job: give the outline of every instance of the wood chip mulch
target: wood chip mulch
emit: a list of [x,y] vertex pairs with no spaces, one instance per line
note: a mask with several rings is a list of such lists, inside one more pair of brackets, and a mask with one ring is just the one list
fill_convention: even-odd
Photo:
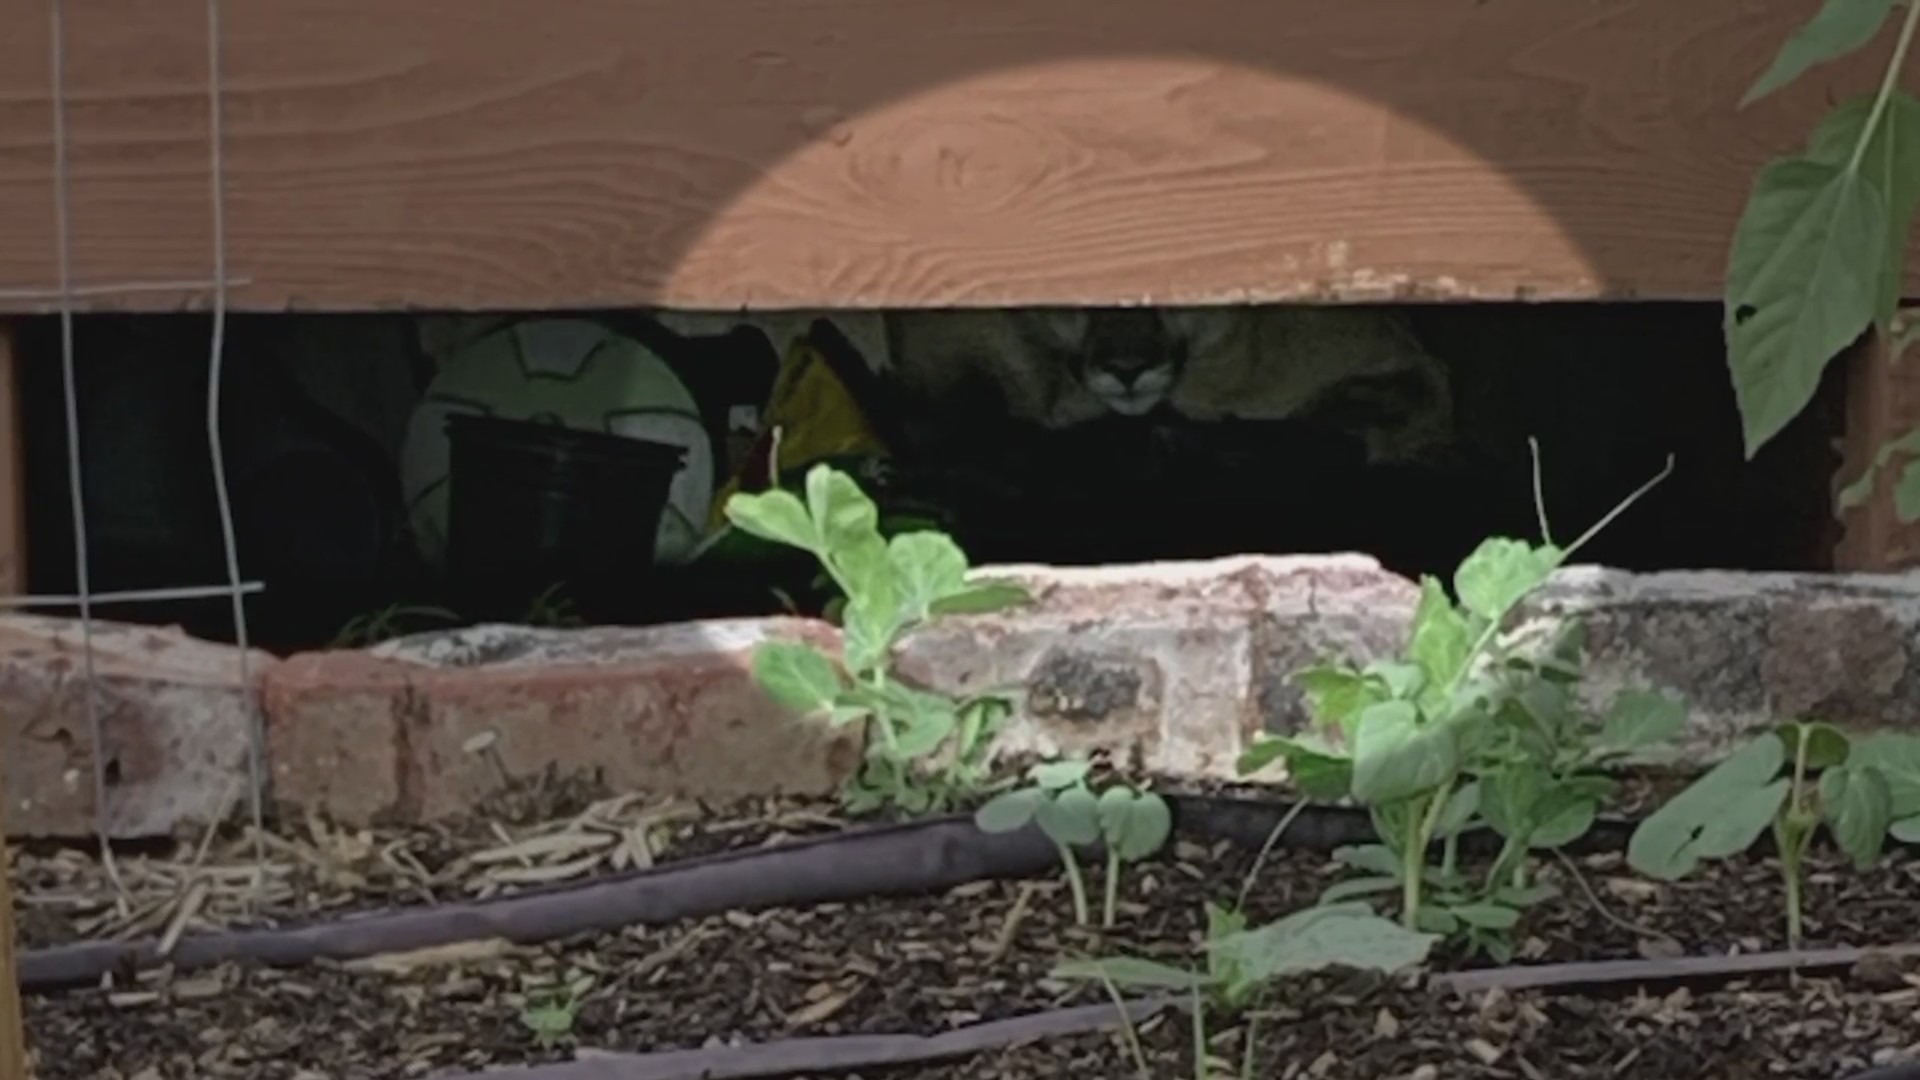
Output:
[[[1061,956],[1121,953],[1194,963],[1207,901],[1232,900],[1251,853],[1182,842],[1162,860],[1132,868],[1124,879],[1122,924],[1106,937],[1072,925],[1065,888],[1057,881],[975,883],[942,895],[727,915],[522,949],[487,943],[290,971],[229,968],[28,999],[28,1025],[42,1079],[405,1077],[602,1052],[681,1048],[803,1035],[937,1031],[1048,1007],[1105,1000],[1101,987],[1053,982],[1047,972]],[[1824,1077],[1904,1053],[1920,1042],[1920,980],[1901,971],[1845,980],[1749,986],[1652,1000],[1493,995],[1468,1002],[1394,985],[1355,988],[1351,980],[1309,979],[1286,986],[1261,1023],[1259,1076],[1370,1079],[1419,1077]],[[1679,885],[1651,885],[1627,875],[1615,855],[1581,860],[1579,886],[1564,865],[1545,869],[1564,897],[1533,912],[1522,928],[1526,958],[1552,960],[1656,955],[1674,941],[1697,953],[1779,947],[1778,872],[1768,862],[1733,862]],[[1816,865],[1807,900],[1812,943],[1872,944],[1911,941],[1920,904],[1920,864],[1900,856],[1868,875]],[[1101,1034],[884,1075],[948,1078],[1135,1077],[1121,1043]],[[1319,854],[1279,852],[1267,865],[1248,904],[1256,922],[1308,905],[1341,872]],[[1188,1031],[1176,1014],[1150,1023],[1142,1034],[1157,1080],[1192,1078]],[[1099,871],[1090,866],[1089,889],[1099,896]]]

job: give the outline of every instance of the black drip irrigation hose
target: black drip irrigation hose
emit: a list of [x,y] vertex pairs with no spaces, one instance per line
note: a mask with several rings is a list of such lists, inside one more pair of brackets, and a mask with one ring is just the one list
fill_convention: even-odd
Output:
[[[970,1056],[1034,1040],[1092,1033],[1123,1023],[1120,1008],[1110,1003],[1050,1010],[966,1026],[936,1035],[871,1035],[791,1038],[743,1045],[637,1054],[601,1054],[569,1062],[498,1068],[480,1073],[437,1073],[441,1080],[768,1080],[792,1077],[816,1077],[927,1064]],[[1125,1001],[1125,1022],[1137,1024],[1175,1003],[1166,998],[1144,998]]]
[[[16,959],[19,984],[32,992],[89,984],[164,964],[183,971],[237,960],[287,967],[320,960],[344,960],[496,938],[523,945],[637,925],[658,925],[720,913],[935,892],[980,880],[1034,877],[1054,870],[1058,854],[1051,841],[1035,827],[1004,834],[982,833],[966,815],[906,823],[863,827],[771,847],[719,853],[584,883],[561,883],[486,900],[383,910],[286,927],[224,931],[185,936],[163,957],[157,939],[69,944],[27,951]],[[972,1055],[1034,1039],[1098,1031],[1122,1022],[1117,1007],[1108,1004],[1050,1010],[935,1034],[793,1038],[745,1045],[637,1054],[605,1054],[562,1063],[512,1067],[465,1075],[468,1080],[746,1080],[901,1067]],[[1437,975],[1434,985],[1465,991],[1505,982],[1548,990],[1750,973],[1765,958],[1693,958],[1558,965],[1558,972],[1518,967]],[[1176,835],[1255,848],[1262,845],[1294,806],[1258,798],[1168,794]],[[1293,820],[1278,842],[1288,848],[1325,851],[1376,839],[1366,810],[1309,804]],[[1605,816],[1569,850],[1576,853],[1624,848],[1635,822]],[[1851,963],[1862,950],[1836,949],[1775,956],[1778,969],[1827,970]],[[1884,1066],[1837,1080],[1920,1080],[1920,1061]],[[1184,1002],[1152,997],[1124,1003],[1133,1022]],[[1469,833],[1459,839],[1462,853],[1493,853],[1498,837]],[[1745,960],[1740,972],[1703,970],[1713,962]]]
[[[164,965],[182,971],[239,961],[286,967],[322,960],[340,961],[494,938],[525,945],[636,925],[659,925],[737,910],[754,910],[937,892],[977,880],[1035,877],[1051,871],[1058,857],[1052,843],[1034,826],[1003,835],[981,832],[964,814],[921,821],[858,828],[769,848],[724,852],[586,882],[560,883],[484,900],[384,909],[281,927],[228,930],[183,936],[164,957],[157,938],[64,944],[25,951],[17,959],[18,983],[29,992],[83,985]],[[1169,794],[1176,834],[1258,848],[1293,805],[1245,797]],[[1342,806],[1308,805],[1294,820],[1279,843],[1287,848],[1325,851],[1375,840],[1366,810]],[[1569,851],[1620,850],[1631,831],[1632,821],[1603,817]],[[1461,852],[1493,854],[1499,842],[1489,833],[1462,836]]]

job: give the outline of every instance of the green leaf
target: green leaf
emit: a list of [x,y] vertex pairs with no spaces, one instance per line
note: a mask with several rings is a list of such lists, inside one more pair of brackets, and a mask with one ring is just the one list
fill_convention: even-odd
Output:
[[1915,816],[1894,821],[1889,828],[1889,833],[1894,839],[1903,843],[1912,844],[1920,843],[1920,816]]
[[1910,234],[1916,210],[1920,210],[1920,100],[1896,89],[1871,134],[1866,129],[1876,95],[1870,93],[1856,96],[1831,111],[1809,139],[1808,157],[1830,165],[1844,167],[1851,161],[1863,136],[1870,135],[1859,168],[1885,199],[1892,243],[1887,244],[1877,281],[1875,323],[1885,331],[1897,309],[1902,291],[1906,250],[1904,241]]
[[1852,858],[1856,869],[1866,871],[1878,861],[1891,821],[1891,794],[1885,777],[1875,768],[1843,765],[1822,772],[1819,786],[1823,815],[1838,845]]
[[1802,738],[1806,740],[1806,766],[1815,770],[1830,768],[1843,764],[1849,759],[1850,745],[1846,736],[1834,727],[1821,723],[1780,725],[1776,730],[1776,735],[1781,740],[1784,760],[1791,761],[1795,759]]
[[787,642],[765,642],[755,649],[751,661],[752,671],[756,681],[775,701],[788,708],[809,713],[832,708],[844,685],[840,674],[828,658],[809,645]]
[[1649,690],[1629,689],[1618,693],[1611,702],[1595,744],[1596,751],[1606,754],[1629,753],[1674,738],[1684,728],[1687,712],[1685,704],[1673,696]]
[[762,539],[818,553],[818,537],[804,504],[792,493],[777,488],[759,493],[738,493],[729,498],[724,508],[725,516],[734,527]]
[[952,538],[937,532],[923,531],[896,535],[888,543],[888,559],[892,566],[894,579],[899,583],[902,610],[907,619],[918,621],[927,618],[935,601],[966,591],[965,575],[968,569],[966,557]]
[[1421,664],[1394,660],[1378,660],[1367,664],[1363,671],[1368,678],[1385,687],[1389,699],[1414,700],[1428,685],[1427,673]]
[[888,720],[894,724],[896,753],[907,759],[917,759],[933,753],[958,728],[958,709],[950,699],[894,685],[888,688],[893,704]]
[[805,476],[806,508],[815,525],[822,546],[828,553],[835,554],[866,546],[879,537],[877,507],[851,476],[827,464],[816,464]]
[[851,598],[844,609],[843,634],[843,651],[848,667],[855,672],[864,674],[884,666],[897,636],[903,627],[904,614],[897,591],[889,585],[879,584],[879,579],[871,579],[869,584],[874,586]]
[[1433,836],[1438,839],[1444,839],[1457,833],[1469,823],[1479,808],[1481,788],[1478,781],[1473,781],[1454,789],[1436,820]]
[[1549,850],[1563,847],[1584,836],[1591,828],[1598,813],[1598,804],[1572,787],[1556,787],[1543,794],[1532,808],[1533,825],[1528,841],[1529,847],[1539,850]]
[[1416,923],[1423,932],[1449,938],[1461,929],[1461,922],[1445,908],[1429,904],[1420,909],[1415,919]]
[[1629,864],[1643,875],[1673,881],[1690,873],[1702,858],[1724,858],[1747,850],[1772,821],[1787,796],[1790,780],[1776,778],[1784,761],[1783,743],[1775,737],[1764,736],[1751,740],[1643,820],[1630,837],[1627,855]]
[[1390,974],[1425,961],[1436,939],[1430,935],[1416,933],[1378,915],[1363,903],[1311,907],[1260,927],[1209,942],[1209,950],[1228,954],[1252,980],[1265,981],[1337,966]]
[[1306,697],[1310,714],[1321,724],[1349,732],[1353,719],[1363,709],[1386,698],[1380,689],[1359,672],[1333,666],[1316,666],[1299,671],[1294,678]]
[[1352,795],[1360,801],[1373,804],[1393,802],[1432,790],[1451,780],[1458,768],[1457,751],[1451,731],[1441,726],[1421,724],[1416,706],[1401,700],[1372,705],[1361,714],[1355,735]]
[[1098,812],[1102,834],[1107,844],[1122,860],[1130,862],[1140,860],[1159,850],[1171,833],[1171,814],[1166,802],[1157,795],[1116,785],[1103,792],[1098,800]]
[[1541,768],[1528,762],[1516,762],[1500,769],[1483,779],[1479,812],[1488,825],[1503,838],[1523,837],[1533,829],[1533,808],[1550,782],[1550,777]]
[[1896,514],[1903,524],[1910,524],[1916,520],[1920,520],[1920,461],[1909,461],[1904,465],[1896,485],[1894,494]]
[[1027,589],[1017,583],[1000,581],[983,581],[969,584],[959,591],[937,598],[930,607],[931,614],[937,615],[990,613],[1030,602],[1032,598]]
[[1559,549],[1550,545],[1537,548],[1517,539],[1491,538],[1482,543],[1455,571],[1454,588],[1465,608],[1490,623],[1498,623],[1517,603],[1546,579],[1558,565],[1562,555]]
[[1399,858],[1391,848],[1381,844],[1347,845],[1335,849],[1332,855],[1335,861],[1352,868],[1399,879],[1403,871]]
[[1319,903],[1325,905],[1337,903],[1364,896],[1390,892],[1401,888],[1401,881],[1396,877],[1372,875],[1343,880],[1332,884],[1320,894]]
[[1827,0],[1821,10],[1782,45],[1771,65],[1750,88],[1740,102],[1742,107],[1786,85],[1814,66],[1834,60],[1863,46],[1874,37],[1895,6],[1895,0]]
[[1920,736],[1898,732],[1878,732],[1861,738],[1853,749],[1858,761],[1871,764],[1887,780],[1890,796],[1890,812],[1895,819],[1920,815]]
[[1055,793],[1036,810],[1035,819],[1041,828],[1058,843],[1069,845],[1090,844],[1100,839],[1100,827],[1097,801],[1093,793],[1084,787],[1071,787]]
[[1022,828],[1034,819],[1039,807],[1048,801],[1045,793],[1033,788],[1023,788],[1002,793],[979,807],[974,816],[975,826],[984,832],[995,833],[1011,832]]
[[1449,905],[1446,911],[1469,926],[1485,929],[1504,930],[1513,928],[1518,922],[1520,913],[1512,908],[1492,903]]
[[1737,226],[1730,257],[1724,319],[1730,366],[1749,459],[1808,404],[1828,363],[1872,323],[1889,224],[1883,198],[1860,174],[1809,159],[1784,159],[1763,167]]
[[1110,982],[1115,986],[1153,988],[1189,991],[1208,988],[1214,981],[1206,976],[1169,965],[1138,958],[1117,957],[1113,958],[1061,961],[1054,966],[1050,974],[1053,979]]
[[1036,763],[1028,769],[1027,775],[1040,789],[1050,792],[1064,789],[1080,783],[1090,774],[1091,763],[1082,758],[1070,758],[1061,760]]
[[1548,885],[1533,885],[1519,888],[1508,886],[1497,889],[1493,895],[1495,902],[1516,909],[1523,909],[1553,898],[1559,895],[1557,890]]
[[1464,621],[1456,609],[1439,579],[1423,575],[1421,598],[1414,614],[1408,654],[1424,669],[1428,685],[1437,687],[1451,683],[1466,665],[1472,642]]
[[1265,735],[1239,758],[1238,767],[1241,775],[1251,774],[1280,758],[1287,760],[1289,779],[1309,798],[1331,801],[1346,796],[1350,790],[1352,771],[1351,761],[1320,740],[1307,735],[1293,737]]

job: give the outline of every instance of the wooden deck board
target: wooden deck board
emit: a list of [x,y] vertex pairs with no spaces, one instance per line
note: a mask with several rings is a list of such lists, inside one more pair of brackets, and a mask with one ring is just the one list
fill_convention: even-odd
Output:
[[[1831,96],[1870,87],[1885,44],[1741,112],[1737,98],[1813,4],[1796,0],[1582,0],[1571,5],[1445,0],[579,0],[560,8],[535,0],[283,0],[226,6],[228,226],[236,305],[253,310],[530,307],[647,304],[700,308],[1278,299],[1714,297],[1729,234],[1756,165],[1799,145]],[[196,0],[68,4],[75,278],[89,284],[210,278],[204,6]],[[45,287],[55,279],[46,24],[27,18],[0,39],[0,289]],[[204,307],[204,293],[176,290],[87,299],[94,310]],[[0,311],[50,310],[48,299],[0,302]]]

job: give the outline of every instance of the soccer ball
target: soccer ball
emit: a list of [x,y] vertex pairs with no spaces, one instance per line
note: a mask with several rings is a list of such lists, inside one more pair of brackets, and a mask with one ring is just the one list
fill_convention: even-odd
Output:
[[445,426],[450,414],[462,412],[554,423],[575,429],[639,438],[678,446],[685,451],[684,465],[673,480],[657,536],[656,563],[682,562],[694,552],[704,533],[715,486],[714,450],[696,400],[665,361],[638,342],[586,319],[558,318],[509,321],[428,317],[420,322],[421,345],[439,361],[440,369],[411,418],[401,460],[402,483],[414,536],[422,557],[435,567],[445,567],[449,449]]

